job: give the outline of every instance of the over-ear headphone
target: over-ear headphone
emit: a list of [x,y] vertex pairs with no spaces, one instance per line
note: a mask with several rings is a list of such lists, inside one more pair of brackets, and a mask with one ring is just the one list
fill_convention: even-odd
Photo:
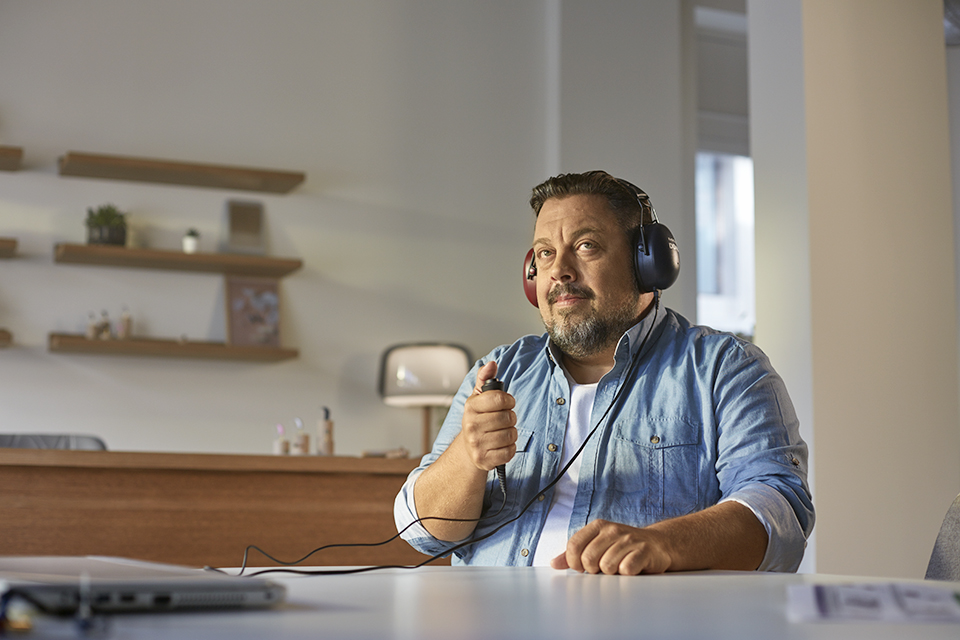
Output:
[[[659,222],[655,211],[648,196],[645,192],[626,180],[616,179],[623,187],[636,197],[641,210],[641,222],[633,239],[634,251],[634,271],[638,287],[641,293],[645,293],[669,288],[678,278],[680,268],[679,251],[673,235],[667,227]],[[523,285],[526,297],[535,307],[539,306],[537,298],[536,285],[537,268],[535,261],[534,250],[530,248],[524,261]]]

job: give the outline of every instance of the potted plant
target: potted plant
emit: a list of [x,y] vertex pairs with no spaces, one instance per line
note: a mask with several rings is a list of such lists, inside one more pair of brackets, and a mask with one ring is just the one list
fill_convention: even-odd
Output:
[[87,217],[85,222],[88,231],[87,244],[100,244],[125,245],[126,239],[126,225],[125,214],[112,204],[107,204],[94,208],[87,208]]

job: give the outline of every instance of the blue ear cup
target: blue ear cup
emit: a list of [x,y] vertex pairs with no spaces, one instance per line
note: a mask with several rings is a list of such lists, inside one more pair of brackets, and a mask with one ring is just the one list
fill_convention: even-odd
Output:
[[666,289],[676,282],[679,275],[680,267],[679,249],[673,235],[666,226],[658,222],[640,226],[636,246],[636,258],[635,263],[638,286],[641,292],[649,292]]

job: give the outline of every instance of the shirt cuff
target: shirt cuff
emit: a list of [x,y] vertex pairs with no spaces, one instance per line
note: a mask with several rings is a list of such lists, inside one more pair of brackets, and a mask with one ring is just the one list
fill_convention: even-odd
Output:
[[802,559],[806,545],[806,539],[790,503],[775,489],[766,485],[752,485],[735,492],[719,502],[736,502],[749,508],[765,528],[768,538],[767,548],[763,559],[757,571],[796,572]]
[[405,540],[418,551],[428,556],[445,555],[450,545],[440,541],[430,534],[419,521],[414,496],[414,485],[425,468],[418,468],[411,473],[395,499],[394,510],[395,522],[401,538]]
[[414,495],[414,485],[424,469],[415,469],[408,477],[396,498],[394,508],[395,521],[401,538],[408,541],[424,537],[431,537],[421,523],[417,522],[418,518]]

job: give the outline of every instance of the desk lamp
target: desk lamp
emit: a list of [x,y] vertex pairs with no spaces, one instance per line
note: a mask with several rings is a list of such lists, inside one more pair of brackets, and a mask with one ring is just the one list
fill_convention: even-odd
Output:
[[379,388],[385,403],[390,406],[401,407],[421,407],[423,411],[423,452],[428,452],[432,448],[431,433],[431,407],[449,407],[457,390],[471,367],[472,357],[466,348],[455,344],[433,343],[409,343],[389,347],[383,354],[381,362]]

